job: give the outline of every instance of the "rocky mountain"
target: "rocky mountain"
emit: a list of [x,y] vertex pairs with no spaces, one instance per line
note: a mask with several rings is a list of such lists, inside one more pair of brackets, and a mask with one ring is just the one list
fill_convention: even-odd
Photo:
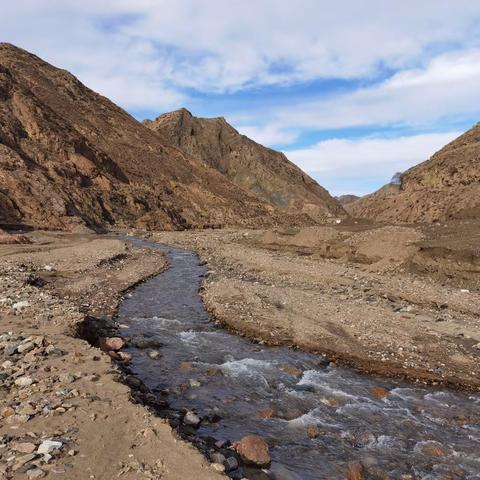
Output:
[[343,195],[337,196],[334,198],[343,206],[347,205],[360,199],[361,197],[351,194],[347,194]]
[[0,47],[0,225],[26,225],[43,228],[80,229],[86,227],[131,227],[165,229],[219,226],[258,226],[293,221],[262,198],[240,187],[221,173],[172,145],[107,99],[87,88],[68,72],[54,67],[22,49],[3,43]]
[[154,121],[146,120],[145,124],[160,135],[165,142],[176,146],[198,160],[200,164],[214,168],[238,186],[259,197],[277,210],[297,215],[301,213],[306,214],[319,222],[333,216],[345,216],[345,212],[336,200],[332,198],[328,192],[291,162],[287,158],[284,154],[265,147],[242,135],[222,118],[200,118],[193,116],[186,108],[159,116]]
[[461,218],[480,218],[480,123],[441,149],[428,160],[395,177],[397,181],[389,184],[374,193],[347,205],[346,208],[352,216],[387,222],[430,222]]

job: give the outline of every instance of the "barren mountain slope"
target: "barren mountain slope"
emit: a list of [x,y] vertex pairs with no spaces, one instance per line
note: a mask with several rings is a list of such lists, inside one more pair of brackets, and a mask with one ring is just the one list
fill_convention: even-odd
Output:
[[361,197],[351,194],[347,194],[343,195],[337,196],[334,198],[343,206],[347,205],[360,199]]
[[0,224],[22,224],[36,227],[73,229],[76,225],[100,226],[138,226],[150,228],[171,228],[237,225],[254,225],[274,222],[280,218],[269,205],[234,184],[216,170],[199,163],[175,147],[163,143],[157,134],[143,125],[110,101],[87,88],[68,72],[51,66],[32,54],[8,44],[0,44]]
[[478,124],[464,134],[443,148],[428,160],[410,169],[402,175],[400,185],[389,184],[374,193],[346,206],[346,208],[353,216],[382,221],[399,222],[430,222],[455,218],[480,218],[480,124]]
[[345,216],[345,212],[338,202],[330,196],[328,192],[286,158],[284,154],[265,147],[242,135],[226,122],[224,118],[195,118],[186,108],[159,116],[156,120],[143,122],[149,127],[159,133],[164,140],[190,154],[205,164],[215,168],[239,186],[248,190],[281,210],[297,214],[306,213],[316,220],[322,220],[330,216]]

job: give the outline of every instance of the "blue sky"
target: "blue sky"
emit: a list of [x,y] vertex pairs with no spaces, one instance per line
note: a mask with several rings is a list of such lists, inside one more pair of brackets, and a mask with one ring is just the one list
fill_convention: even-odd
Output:
[[18,0],[2,6],[0,21],[0,39],[30,50],[53,64],[70,70],[88,86],[110,98],[139,119],[155,117],[169,110],[185,107],[197,116],[223,116],[241,132],[264,144],[280,150],[334,194],[371,192],[387,182],[392,175],[426,159],[442,146],[480,120],[480,3],[469,0],[432,0],[392,2],[381,0],[298,0],[291,2],[272,0],[175,0],[41,0]]

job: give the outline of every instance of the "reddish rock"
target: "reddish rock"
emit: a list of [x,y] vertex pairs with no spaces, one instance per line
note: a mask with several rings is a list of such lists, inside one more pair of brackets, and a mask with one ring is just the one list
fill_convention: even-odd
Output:
[[364,480],[364,476],[365,470],[362,464],[358,462],[353,462],[348,465],[347,469],[347,473],[346,480]]
[[372,396],[377,399],[382,399],[390,395],[390,392],[384,388],[382,387],[373,387],[371,391]]
[[100,348],[104,351],[117,351],[121,349],[125,344],[124,340],[122,338],[118,337],[102,337],[104,338],[100,338],[99,342]]
[[275,412],[273,409],[269,408],[267,409],[261,410],[257,412],[257,418],[266,419],[271,418],[275,416]]
[[285,365],[281,367],[281,369],[283,372],[298,378],[302,377],[303,373],[301,370],[296,367],[292,365]]
[[247,464],[251,464],[259,466],[268,466],[271,460],[267,443],[261,437],[254,435],[250,435],[242,438],[239,442],[235,442],[233,446],[243,461]]
[[179,366],[179,370],[182,372],[187,372],[191,371],[193,367],[191,362],[181,362]]
[[308,436],[308,437],[314,439],[319,437],[321,432],[320,431],[318,427],[314,425],[310,426],[309,425],[306,429],[306,432]]

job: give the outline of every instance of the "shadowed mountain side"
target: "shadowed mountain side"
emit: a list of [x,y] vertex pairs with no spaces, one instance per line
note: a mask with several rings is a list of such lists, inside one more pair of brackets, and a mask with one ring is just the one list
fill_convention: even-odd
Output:
[[[0,173],[2,179],[0,189],[0,223],[4,225],[21,224],[44,228],[73,229],[78,226],[105,227],[117,226],[168,229],[216,226],[253,226],[295,221],[281,212],[277,213],[270,204],[233,183],[215,169],[199,162],[179,149],[163,142],[158,135],[104,97],[87,88],[68,72],[54,67],[28,52],[8,44],[0,44]],[[305,215],[297,221],[311,221]]]

